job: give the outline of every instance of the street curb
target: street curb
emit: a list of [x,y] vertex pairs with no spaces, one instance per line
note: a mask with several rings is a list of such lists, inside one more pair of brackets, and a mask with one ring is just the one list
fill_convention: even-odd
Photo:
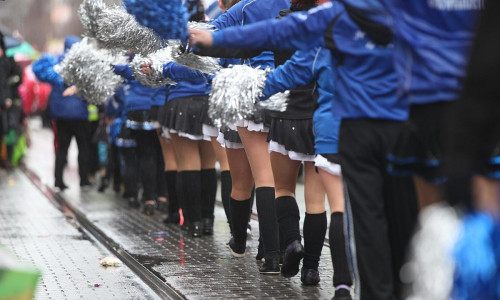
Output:
[[69,210],[84,229],[91,233],[93,237],[97,239],[101,243],[127,266],[162,299],[169,299],[174,300],[185,299],[187,298],[169,284],[164,282],[139,262],[131,255],[126,250],[122,248],[95,225],[78,209],[61,195],[57,193],[47,185],[43,183],[38,175],[25,166],[21,166],[21,170],[40,191],[60,210],[64,212]]

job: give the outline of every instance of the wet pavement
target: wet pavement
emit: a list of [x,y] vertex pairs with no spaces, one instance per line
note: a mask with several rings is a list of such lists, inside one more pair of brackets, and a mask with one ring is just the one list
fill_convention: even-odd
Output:
[[[289,280],[280,276],[260,275],[258,271],[258,265],[254,258],[257,251],[258,222],[252,220],[253,234],[254,238],[248,240],[247,256],[242,259],[232,259],[226,244],[230,237],[229,230],[222,207],[216,207],[215,235],[195,239],[187,235],[176,225],[164,225],[161,221],[163,217],[159,213],[150,218],[142,214],[139,210],[128,208],[127,204],[109,189],[102,195],[94,189],[86,192],[80,191],[76,158],[76,148],[73,144],[68,158],[68,165],[65,175],[65,181],[71,187],[61,195],[82,213],[91,223],[99,228],[104,234],[165,282],[169,286],[188,299],[228,299],[232,298],[247,299],[273,298],[278,299],[288,298],[299,299],[329,299],[333,296],[332,279],[333,272],[328,248],[324,247],[320,267],[321,283],[316,287],[306,287],[301,285],[299,275]],[[27,166],[49,186],[53,186],[53,139],[50,130],[34,128],[32,132],[32,147],[25,161]]]
[[[122,265],[118,267],[102,267],[98,259],[111,255],[108,251],[80,228],[79,224],[56,208],[30,181],[20,170],[0,175],[0,245],[21,261],[40,269],[43,274],[36,291],[35,299],[159,299],[128,267]],[[94,287],[95,283],[101,286]]]

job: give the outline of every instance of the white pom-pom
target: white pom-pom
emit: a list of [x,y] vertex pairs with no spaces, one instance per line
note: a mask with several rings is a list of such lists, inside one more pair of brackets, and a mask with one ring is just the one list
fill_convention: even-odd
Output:
[[223,69],[218,72],[213,80],[212,89],[209,99],[209,107],[208,114],[215,126],[219,128],[235,123],[240,120],[246,119],[254,115],[256,111],[255,104],[262,95],[262,91],[265,85],[265,81],[268,70],[255,69],[245,65],[236,65],[229,68]]
[[81,42],[74,44],[66,54],[64,58],[55,69],[62,77],[65,83],[75,85],[84,99],[89,103],[98,104],[104,103],[108,98],[114,94],[116,88],[120,86],[122,82],[122,78],[114,74],[112,66],[116,60],[112,52],[104,49],[97,49],[94,44],[90,43],[86,37]]
[[102,12],[106,7],[102,0],[84,0],[80,6],[78,12],[79,17],[84,29],[84,35],[88,37],[95,38],[97,34],[98,30],[98,26],[97,22],[99,19]]
[[183,65],[193,70],[196,70],[206,74],[215,74],[221,67],[218,62],[216,58],[200,56],[190,52],[183,51],[181,48],[182,44],[181,44],[180,40],[169,40],[168,44],[169,44],[168,48],[171,49],[171,55],[176,63]]
[[419,228],[412,239],[410,253],[410,259],[401,269],[401,278],[403,282],[411,286],[407,299],[415,300],[440,299],[449,299],[453,284],[454,264],[452,254],[454,246],[458,238],[460,219],[454,209],[444,204],[435,204],[425,208],[419,215]]
[[127,50],[133,50],[142,55],[147,55],[162,48],[166,45],[166,41],[159,39],[152,30],[141,25],[136,21],[132,15],[128,14],[124,8],[120,6],[114,6],[116,7],[105,8],[101,13],[97,23],[98,30],[96,34],[96,38],[99,42],[101,46],[109,49],[116,48]]
[[289,96],[290,92],[286,91],[282,93],[278,93],[272,96],[268,99],[267,100],[258,102],[256,106],[260,109],[283,112],[286,111],[289,100]]

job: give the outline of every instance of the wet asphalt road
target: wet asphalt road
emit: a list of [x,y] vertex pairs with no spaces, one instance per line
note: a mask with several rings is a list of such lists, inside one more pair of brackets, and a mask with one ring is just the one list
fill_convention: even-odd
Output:
[[[76,221],[56,208],[31,182],[20,170],[0,174],[0,245],[21,261],[38,268],[43,274],[36,291],[35,299],[158,299],[151,289],[147,286],[126,266],[103,268],[98,261],[111,253],[82,230]],[[94,287],[95,283],[101,286]]]
[[[76,148],[73,144],[68,159],[68,166],[65,172],[65,179],[70,188],[61,195],[82,213],[109,238],[118,244],[171,287],[188,299],[229,299],[282,299],[286,298],[299,299],[330,299],[334,292],[331,281],[333,273],[328,248],[324,247],[320,265],[321,280],[319,287],[303,287],[298,276],[288,279],[279,276],[259,275],[258,265],[254,258],[257,251],[258,222],[252,221],[253,233],[254,238],[248,240],[247,258],[239,259],[232,259],[226,245],[230,236],[224,213],[221,207],[216,207],[215,235],[194,239],[186,235],[175,225],[165,226],[161,221],[163,217],[159,214],[148,218],[138,210],[128,208],[127,204],[110,190],[103,194],[98,193],[95,189],[85,192],[79,190],[76,156]],[[32,136],[33,145],[26,159],[26,165],[49,186],[53,185],[53,147],[51,131],[44,129],[33,129]],[[116,273],[117,278],[124,275]],[[120,298],[127,299],[136,297]]]

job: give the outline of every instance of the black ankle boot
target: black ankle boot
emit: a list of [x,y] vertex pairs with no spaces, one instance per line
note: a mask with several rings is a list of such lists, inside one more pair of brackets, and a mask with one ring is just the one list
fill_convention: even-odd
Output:
[[201,237],[202,235],[202,230],[201,223],[199,222],[193,222],[190,226],[190,230],[192,238],[193,237]]
[[149,204],[144,204],[143,209],[144,214],[148,215],[146,216],[150,216],[154,215],[155,209],[155,204],[151,203],[147,203]]
[[66,184],[62,183],[57,183],[56,182],[55,187],[61,191],[65,191],[63,190],[68,189],[68,186]]
[[102,192],[101,193],[105,191],[109,185],[109,180],[107,178],[103,178],[102,177],[101,182],[98,188],[98,192]]
[[295,276],[299,272],[299,268],[300,262],[304,256],[304,248],[301,243],[297,240],[296,240],[289,245],[288,245],[285,251],[283,258],[283,263],[281,269],[281,274],[285,277],[289,278]]
[[163,201],[157,200],[157,208],[160,212],[164,213],[167,212],[168,206],[167,201]]
[[170,212],[167,216],[163,221],[163,223],[168,224],[179,224],[180,222],[180,216],[178,212]]
[[138,198],[133,197],[129,197],[131,198],[128,198],[127,202],[128,202],[129,207],[136,208],[140,207],[140,202],[136,199]]
[[236,258],[240,258],[245,257],[246,249],[246,243],[243,243],[239,244],[235,242],[234,238],[231,238],[228,244],[232,256]]
[[271,275],[279,275],[280,273],[279,260],[279,256],[278,256],[270,258],[266,258],[264,263],[263,264],[259,269],[260,274]]
[[350,287],[346,286],[341,286],[343,287],[336,287],[335,296],[331,299],[334,300],[352,300],[352,298],[350,292]]
[[203,234],[206,235],[213,235],[214,233],[213,227],[214,225],[214,219],[210,218],[204,218],[202,219],[203,227]]
[[262,241],[260,237],[259,239],[258,250],[255,259],[260,262],[265,262],[264,253],[264,246]]
[[320,282],[320,278],[318,270],[305,268],[302,268],[301,273],[301,280],[304,285],[308,286],[312,286],[316,285]]

